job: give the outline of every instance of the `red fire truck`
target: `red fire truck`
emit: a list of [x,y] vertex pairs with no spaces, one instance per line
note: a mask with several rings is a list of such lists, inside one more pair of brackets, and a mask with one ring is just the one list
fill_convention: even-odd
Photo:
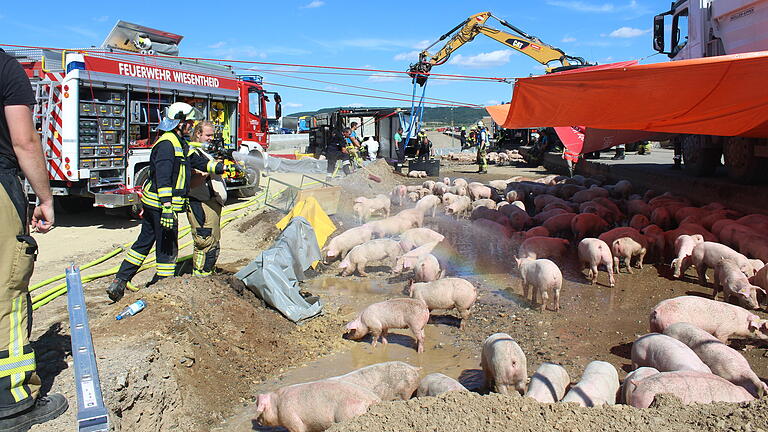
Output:
[[[250,152],[267,150],[269,146],[267,102],[275,102],[272,119],[280,117],[280,95],[263,89],[260,76],[237,76],[230,66],[156,54],[153,50],[130,50],[108,41],[131,37],[163,45],[177,45],[182,37],[120,21],[101,48],[78,51],[39,49],[6,50],[25,67],[36,93],[35,120],[40,132],[52,187],[58,202],[65,209],[81,208],[86,200],[99,207],[124,208],[133,216],[140,212],[139,190],[147,177],[151,147],[159,134],[156,128],[168,105],[178,100],[198,107],[215,126],[215,140],[221,155],[233,151]],[[244,196],[253,195],[258,187],[260,174],[249,168],[244,172],[226,180],[228,188]]]

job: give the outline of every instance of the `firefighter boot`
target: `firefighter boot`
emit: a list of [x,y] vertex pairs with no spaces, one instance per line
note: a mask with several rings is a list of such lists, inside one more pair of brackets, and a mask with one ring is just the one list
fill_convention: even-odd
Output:
[[615,155],[610,159],[614,160],[624,160],[625,158],[625,149],[617,149],[615,151]]
[[114,302],[118,302],[123,297],[126,288],[127,282],[117,278],[112,281],[112,283],[107,287],[106,292],[110,299]]
[[146,283],[145,288],[147,288],[155,284],[161,280],[164,279],[168,278],[166,277],[162,277],[155,274],[152,279],[148,282]]
[[0,431],[25,432],[33,425],[45,423],[58,417],[68,409],[68,404],[67,400],[63,395],[56,393],[51,393],[46,396],[38,397],[32,406],[24,411],[5,418],[0,418]]

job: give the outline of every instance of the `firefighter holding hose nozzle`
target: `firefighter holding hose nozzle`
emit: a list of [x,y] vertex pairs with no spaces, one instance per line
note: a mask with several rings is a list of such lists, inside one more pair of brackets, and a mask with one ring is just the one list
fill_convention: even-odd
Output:
[[[194,151],[184,137],[189,134],[195,121],[203,120],[202,113],[190,105],[180,101],[169,105],[165,117],[157,128],[164,132],[155,143],[150,154],[149,177],[142,187],[143,218],[139,237],[127,253],[115,278],[106,291],[111,300],[117,302],[123,297],[127,284],[139,270],[154,243],[156,250],[157,271],[150,284],[154,283],[161,279],[174,276],[178,247],[178,213],[186,212],[188,208],[188,196],[193,168],[212,174],[223,174],[226,166],[221,162],[210,160]],[[235,166],[231,165],[225,169],[235,171]]]

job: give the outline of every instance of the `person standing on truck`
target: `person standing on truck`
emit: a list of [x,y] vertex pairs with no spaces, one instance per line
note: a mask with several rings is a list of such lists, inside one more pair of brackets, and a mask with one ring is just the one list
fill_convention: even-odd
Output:
[[32,326],[31,303],[28,284],[33,271],[37,248],[36,242],[30,235],[28,213],[28,200],[20,177],[22,173],[33,190],[38,200],[31,216],[32,229],[40,233],[47,233],[54,225],[53,199],[40,140],[32,120],[32,107],[37,102],[28,77],[19,63],[0,48],[0,281],[0,362],[2,366],[0,373],[0,431],[26,431],[31,426],[55,419],[67,410],[68,402],[62,394],[53,393],[40,397],[41,380],[36,373],[35,355],[29,341]]
[[489,139],[488,132],[481,119],[477,124],[476,141],[477,139],[477,157],[476,157],[479,168],[478,173],[487,174],[488,165],[486,152],[489,144]]
[[[221,176],[194,169],[191,180],[189,196],[189,206],[187,213],[194,244],[193,261],[193,276],[206,276],[212,274],[219,255],[221,234],[220,230],[221,212],[227,198],[226,186]],[[192,151],[213,162],[215,157],[205,152],[214,136],[214,126],[212,122],[203,121],[196,124],[191,135],[190,147]]]
[[[202,113],[191,105],[181,102],[175,102],[168,107],[166,116],[156,129],[164,132],[155,143],[150,154],[149,179],[144,183],[142,196],[143,216],[141,228],[138,238],[126,255],[115,278],[106,290],[109,298],[116,303],[123,297],[126,286],[139,269],[154,243],[158,270],[148,286],[161,279],[174,276],[178,247],[178,213],[187,212],[192,168],[212,174],[223,174],[226,168],[222,162],[210,160],[191,149],[185,137],[190,131],[194,122],[203,119]],[[227,167],[231,173],[236,170],[235,165]]]

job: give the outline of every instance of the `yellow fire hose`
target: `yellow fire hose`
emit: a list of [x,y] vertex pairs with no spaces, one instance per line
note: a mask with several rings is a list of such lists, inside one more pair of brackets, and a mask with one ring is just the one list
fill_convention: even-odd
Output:
[[[66,282],[57,285],[41,294],[32,298],[32,309],[35,310],[64,294],[67,292]],[[81,271],[104,262],[120,253],[133,243],[128,243],[82,266]],[[226,208],[222,211],[222,216],[248,207],[256,204],[264,198],[265,192],[262,193],[245,202]],[[99,278],[114,275],[119,271],[119,265],[107,270],[83,277],[82,283],[89,282]],[[30,287],[29,290],[33,291],[57,281],[65,278],[66,274],[61,274],[40,282]],[[155,258],[148,258],[138,271],[142,271],[151,268],[156,267]],[[191,226],[186,226],[179,231],[179,240],[191,232]],[[234,220],[245,215],[245,214],[225,219],[221,221],[221,229]],[[191,254],[177,259],[178,263],[192,258]],[[191,240],[178,247],[180,250],[192,244]],[[136,287],[129,283],[126,285],[133,291],[139,291]],[[270,198],[276,196],[281,192],[278,192]],[[150,253],[154,251],[153,247]]]

